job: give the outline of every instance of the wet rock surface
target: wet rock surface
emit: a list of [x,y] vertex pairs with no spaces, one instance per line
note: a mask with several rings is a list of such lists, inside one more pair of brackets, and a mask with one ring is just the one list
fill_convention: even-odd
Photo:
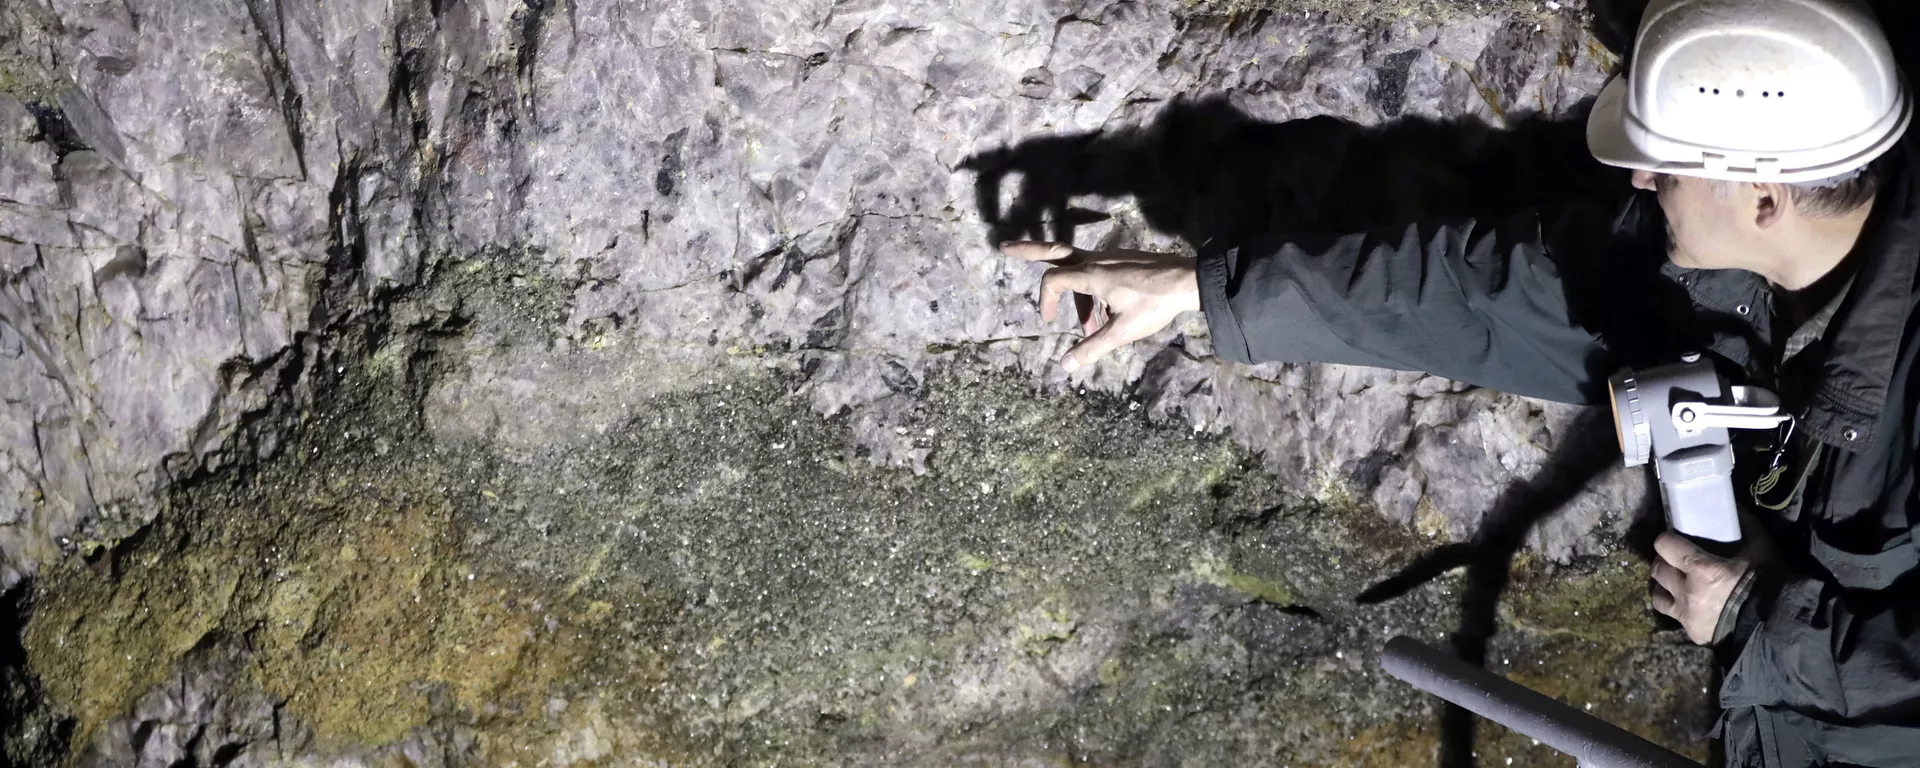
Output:
[[[1451,3],[1328,9],[1114,2],[874,3],[267,2],[15,4],[0,8],[0,459],[0,569],[21,647],[1,650],[9,754],[23,764],[690,764],[853,763],[1403,764],[1429,759],[1437,739],[1431,703],[1377,673],[1377,646],[1398,631],[1436,639],[1460,624],[1460,577],[1447,575],[1376,606],[1352,599],[1433,546],[1466,540],[1569,445],[1605,440],[1572,408],[1512,398],[1412,373],[1213,361],[1199,317],[1071,379],[1051,364],[1075,338],[1034,313],[1038,272],[987,247],[1001,237],[1070,237],[1078,246],[1183,249],[1271,228],[1342,228],[1481,205],[1526,205],[1602,188],[1607,179],[1543,178],[1524,169],[1578,155],[1576,112],[1612,66],[1574,7]],[[1671,744],[1702,740],[1705,658],[1655,631],[1643,606],[1644,567],[1619,542],[1645,495],[1638,476],[1612,471],[1564,491],[1525,539],[1488,663]],[[1482,728],[1481,754],[1550,762],[1548,752]]]

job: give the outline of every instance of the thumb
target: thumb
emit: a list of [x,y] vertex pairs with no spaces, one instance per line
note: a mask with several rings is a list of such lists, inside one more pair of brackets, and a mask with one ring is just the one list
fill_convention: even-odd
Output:
[[1128,340],[1116,330],[1119,326],[1118,317],[1113,317],[1106,324],[1070,349],[1061,362],[1064,369],[1069,373],[1074,372],[1085,366],[1090,366],[1114,350],[1126,344]]
[[1701,566],[1701,561],[1709,555],[1692,542],[1672,531],[1667,531],[1660,534],[1654,542],[1654,548],[1659,557],[1670,565],[1684,572],[1689,572]]

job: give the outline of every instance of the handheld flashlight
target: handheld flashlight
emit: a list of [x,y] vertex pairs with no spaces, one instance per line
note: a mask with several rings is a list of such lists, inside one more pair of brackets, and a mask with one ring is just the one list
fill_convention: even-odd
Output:
[[1678,363],[1640,371],[1624,370],[1609,380],[1617,436],[1628,468],[1654,463],[1670,527],[1681,534],[1706,541],[1732,543],[1742,538],[1732,481],[1733,459],[1729,429],[1773,429],[1792,418],[1781,413],[1777,397],[1761,388],[1725,387],[1710,363],[1697,354],[1688,354]]

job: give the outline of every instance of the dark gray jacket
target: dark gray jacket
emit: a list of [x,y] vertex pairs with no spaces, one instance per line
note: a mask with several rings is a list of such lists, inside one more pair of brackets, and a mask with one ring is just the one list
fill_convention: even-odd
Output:
[[[1567,402],[1605,403],[1606,378],[1621,367],[1669,363],[1686,350],[1707,349],[1728,378],[1778,390],[1800,420],[1788,447],[1793,460],[1785,502],[1760,509],[1783,557],[1754,580],[1720,649],[1731,661],[1721,690],[1722,728],[1730,766],[1920,766],[1920,495],[1916,495],[1920,340],[1916,265],[1920,265],[1920,195],[1913,148],[1904,146],[1885,162],[1893,166],[1862,241],[1848,262],[1856,275],[1819,341],[1782,376],[1770,287],[1753,272],[1684,270],[1667,262],[1664,227],[1654,200],[1642,195],[1624,207],[1522,213],[1503,220],[1443,220],[1369,234],[1272,236],[1200,256],[1200,288],[1217,355],[1240,362],[1313,361],[1422,371],[1513,393]],[[1740,459],[1744,471],[1769,463]]]

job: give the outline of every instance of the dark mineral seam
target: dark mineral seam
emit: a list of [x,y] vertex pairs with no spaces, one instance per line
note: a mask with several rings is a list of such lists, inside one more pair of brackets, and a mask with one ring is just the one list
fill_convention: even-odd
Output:
[[[248,0],[246,4],[249,18],[267,54],[262,61],[262,74],[269,88],[279,105],[282,120],[287,132],[303,182],[309,178],[305,147],[305,135],[301,124],[303,98],[294,86],[285,47],[285,18],[277,0]],[[273,2],[273,28],[269,31],[267,18],[259,6],[263,2]]]

